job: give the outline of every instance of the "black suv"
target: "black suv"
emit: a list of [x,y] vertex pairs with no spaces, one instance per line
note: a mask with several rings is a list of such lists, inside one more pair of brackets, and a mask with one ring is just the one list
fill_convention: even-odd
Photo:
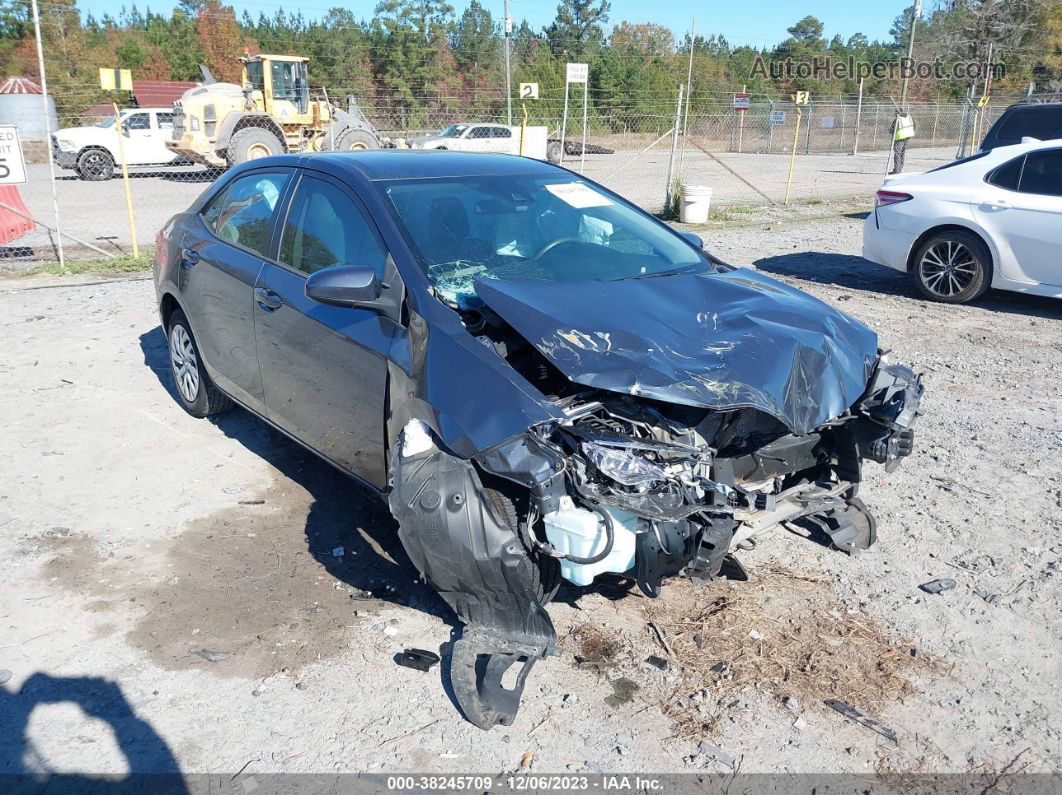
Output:
[[1058,139],[1062,139],[1062,103],[1046,103],[1040,104],[1022,103],[1008,107],[987,133],[981,145],[981,151],[987,151],[999,147],[1012,145],[1020,143],[1023,137],[1031,137],[1042,141]]
[[[276,156],[252,161],[230,171],[160,232],[154,275],[178,396],[186,410],[201,418],[240,404],[388,500],[410,559],[466,625],[448,666],[455,694],[467,718],[482,728],[512,723],[530,666],[557,649],[547,606],[563,579],[582,587],[604,572],[627,578],[655,598],[665,578],[683,574],[700,583],[744,574],[732,551],[784,522],[801,521],[851,555],[875,542],[875,520],[856,495],[865,458],[893,468],[910,452],[922,388],[918,375],[881,355],[874,332],[837,309],[753,270],[733,268],[707,255],[697,237],[681,234],[620,197],[568,170],[526,158],[457,152],[383,151]],[[503,686],[502,676],[515,665],[516,685]]]

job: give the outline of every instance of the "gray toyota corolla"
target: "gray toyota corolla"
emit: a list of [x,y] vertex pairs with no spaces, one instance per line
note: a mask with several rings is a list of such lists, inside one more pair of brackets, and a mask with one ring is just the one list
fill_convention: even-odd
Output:
[[[453,688],[466,717],[481,728],[513,722],[528,672],[536,661],[557,651],[547,605],[560,585],[589,586],[598,575],[624,576],[655,598],[666,578],[682,575],[701,583],[745,574],[733,551],[784,523],[799,522],[851,555],[873,544],[876,522],[857,494],[864,459],[892,468],[911,451],[922,388],[918,374],[883,357],[872,330],[816,299],[752,270],[727,266],[704,251],[696,236],[680,234],[601,186],[565,169],[525,158],[450,152],[376,152],[267,157],[231,170],[160,232],[154,277],[178,395],[187,412],[203,418],[240,404],[388,500],[409,558],[465,625],[449,665]],[[516,665],[515,686],[502,686],[502,675]]]

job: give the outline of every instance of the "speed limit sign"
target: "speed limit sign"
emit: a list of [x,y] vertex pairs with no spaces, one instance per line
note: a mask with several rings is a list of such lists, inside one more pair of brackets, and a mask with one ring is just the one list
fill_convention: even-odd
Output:
[[22,184],[26,182],[26,169],[17,128],[13,126],[0,126],[0,184]]

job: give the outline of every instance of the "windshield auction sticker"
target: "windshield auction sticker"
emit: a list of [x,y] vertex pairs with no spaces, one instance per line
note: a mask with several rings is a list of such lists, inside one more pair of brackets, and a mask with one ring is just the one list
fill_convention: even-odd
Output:
[[609,198],[595,191],[585,184],[573,182],[574,183],[548,184],[544,186],[548,191],[571,206],[578,209],[612,205],[613,203]]

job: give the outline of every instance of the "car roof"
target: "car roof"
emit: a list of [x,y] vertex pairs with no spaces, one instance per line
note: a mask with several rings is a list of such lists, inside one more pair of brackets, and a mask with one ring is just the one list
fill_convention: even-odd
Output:
[[[515,175],[563,176],[571,172],[536,159],[504,154],[422,150],[373,150],[356,152],[326,152],[295,156],[278,156],[268,160],[279,165],[296,165],[321,168],[332,173],[353,172],[370,181],[398,180],[415,178],[428,179],[465,176]],[[266,165],[265,158],[254,162],[259,165]]]

